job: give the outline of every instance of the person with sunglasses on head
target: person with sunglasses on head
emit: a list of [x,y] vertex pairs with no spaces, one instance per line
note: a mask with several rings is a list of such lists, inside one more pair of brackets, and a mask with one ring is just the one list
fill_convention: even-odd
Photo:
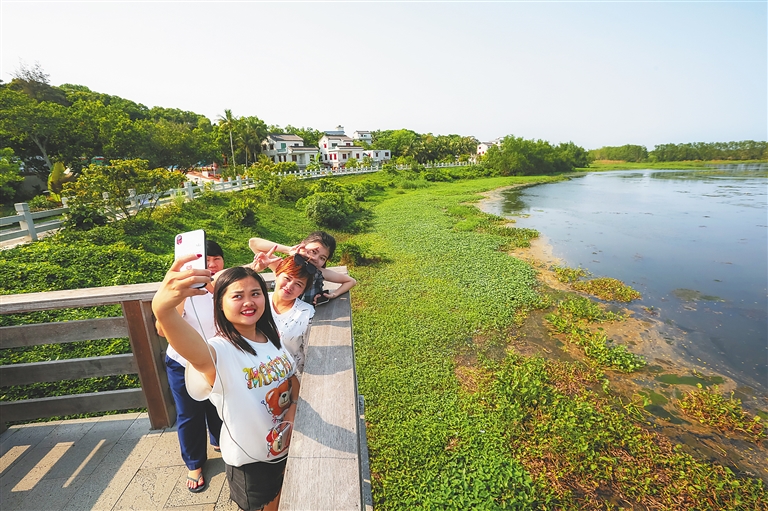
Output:
[[[315,305],[342,295],[356,285],[357,281],[350,276],[330,270],[325,267],[328,260],[333,256],[336,246],[336,241],[334,237],[323,231],[313,231],[298,244],[292,247],[275,243],[261,238],[250,238],[249,246],[255,255],[271,251],[284,253],[292,256],[298,254],[319,270],[312,283],[302,295],[300,299],[310,304]],[[324,290],[324,281],[340,284],[336,290],[332,291]],[[274,260],[268,265],[274,271],[279,262]]]
[[210,398],[223,421],[220,439],[231,499],[243,510],[277,510],[299,392],[299,385],[294,360],[282,344],[268,302],[267,286],[261,276],[251,267],[234,267],[217,274],[214,289],[214,319],[216,335],[206,341],[180,315],[177,308],[185,299],[206,294],[207,290],[194,287],[212,282],[210,270],[195,269],[183,270],[184,264],[202,256],[191,254],[175,260],[151,302],[159,334],[165,337],[173,348],[187,360],[186,383],[190,396],[199,400]]
[[[275,290],[270,295],[270,301],[271,311],[280,336],[281,343],[292,356],[296,363],[297,374],[299,378],[303,371],[305,358],[305,342],[309,324],[315,312],[315,307],[299,299],[306,289],[311,287],[316,271],[315,267],[300,255],[296,255],[279,260],[274,271],[275,275]],[[268,265],[264,262],[271,259],[272,251],[255,256],[257,268],[263,268]]]
[[[215,451],[219,449],[219,439],[222,422],[213,404],[208,400],[198,401],[189,396],[185,382],[185,369],[188,361],[169,344],[166,351],[165,363],[168,381],[175,403],[177,415],[176,425],[181,455],[188,470],[186,485],[190,492],[197,493],[206,489],[207,483],[203,475],[203,466],[207,460],[207,444],[208,438]],[[177,310],[184,320],[205,339],[215,336],[213,286],[209,282],[204,295],[187,297],[178,305]],[[212,240],[206,240],[206,265],[212,276],[224,269],[224,260],[223,251],[219,244]]]

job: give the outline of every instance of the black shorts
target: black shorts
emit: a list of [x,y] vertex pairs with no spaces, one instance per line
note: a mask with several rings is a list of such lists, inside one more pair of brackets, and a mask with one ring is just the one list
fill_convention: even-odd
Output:
[[287,458],[287,456],[280,461],[275,463],[263,462],[256,462],[238,467],[226,465],[226,474],[230,490],[230,497],[243,511],[254,511],[259,510],[275,499],[281,490]]

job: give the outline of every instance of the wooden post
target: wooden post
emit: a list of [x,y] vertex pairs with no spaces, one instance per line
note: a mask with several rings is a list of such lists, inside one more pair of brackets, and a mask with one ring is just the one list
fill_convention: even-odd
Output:
[[122,309],[128,328],[131,347],[138,366],[141,385],[146,398],[149,417],[152,429],[160,429],[172,426],[176,419],[176,412],[174,403],[167,380],[167,375],[164,368],[163,351],[160,338],[156,333],[154,319],[151,309],[151,302],[134,300],[121,302]]
[[23,215],[24,219],[19,221],[20,228],[22,231],[26,230],[32,242],[38,240],[35,228],[34,223],[29,207],[27,203],[15,203],[15,209],[19,215]]

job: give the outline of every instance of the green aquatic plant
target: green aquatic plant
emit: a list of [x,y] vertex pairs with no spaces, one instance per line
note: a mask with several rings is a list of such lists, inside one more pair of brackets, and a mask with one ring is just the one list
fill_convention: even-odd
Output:
[[585,355],[599,365],[624,372],[632,372],[646,365],[645,359],[632,353],[623,345],[616,345],[600,330],[594,332],[589,330],[588,325],[592,323],[620,320],[624,318],[619,314],[603,310],[600,305],[584,297],[567,297],[558,304],[556,311],[545,316],[554,331],[565,335],[568,341],[582,348]]
[[759,416],[752,416],[743,410],[739,398],[734,398],[733,391],[728,399],[719,393],[719,387],[715,385],[709,389],[698,384],[697,389],[686,393],[679,402],[679,407],[687,414],[703,424],[714,427],[724,432],[736,432],[744,434],[750,441],[757,442],[765,438],[765,428]]
[[581,278],[590,275],[588,271],[580,267],[578,268],[574,268],[555,266],[553,268],[557,278],[560,282],[567,283],[572,283],[577,281]]
[[585,292],[607,301],[629,302],[633,300],[641,298],[641,294],[629,286],[616,279],[603,277],[585,281],[581,281],[573,283],[573,288],[577,290]]

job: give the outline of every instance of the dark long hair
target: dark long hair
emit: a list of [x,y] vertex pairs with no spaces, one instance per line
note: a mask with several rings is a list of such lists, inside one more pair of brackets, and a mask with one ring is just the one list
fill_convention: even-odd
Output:
[[267,287],[262,277],[250,268],[238,266],[223,271],[217,276],[214,291],[214,319],[217,333],[241,350],[256,355],[255,350],[243,337],[229,320],[224,315],[222,304],[223,296],[229,286],[234,283],[248,277],[254,278],[258,282],[264,297],[264,310],[256,325],[257,330],[261,331],[272,344],[277,348],[281,347],[279,336],[271,311]]
[[328,259],[331,259],[333,257],[336,247],[336,242],[335,238],[331,235],[324,231],[313,231],[302,240],[302,243],[307,244],[314,242],[317,242],[323,245],[328,249],[329,253]]

